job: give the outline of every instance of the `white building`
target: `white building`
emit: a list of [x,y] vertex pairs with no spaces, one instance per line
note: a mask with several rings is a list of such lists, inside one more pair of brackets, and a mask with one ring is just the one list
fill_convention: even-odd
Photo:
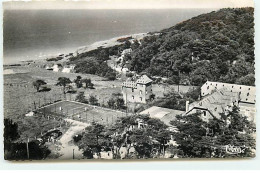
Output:
[[256,89],[254,86],[250,86],[233,84],[207,81],[201,88],[201,92],[202,100],[186,105],[187,106],[186,110],[186,114],[196,113],[201,112],[201,118],[206,121],[213,117],[220,118],[220,113],[226,113],[231,110],[234,105],[238,106],[241,114],[247,117],[249,121],[254,121],[255,123],[256,117],[255,119],[256,109],[255,105],[256,99],[256,94],[255,96]]
[[68,65],[70,66],[65,66],[62,71],[64,73],[71,73],[75,72],[74,67],[75,69],[75,65]]

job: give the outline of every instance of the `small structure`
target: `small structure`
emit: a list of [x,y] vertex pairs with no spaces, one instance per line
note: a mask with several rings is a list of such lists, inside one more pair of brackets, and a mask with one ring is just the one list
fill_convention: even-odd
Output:
[[113,159],[113,152],[111,151],[101,151],[100,154],[100,158],[103,159]]
[[30,111],[32,112],[30,112],[24,115],[27,117],[29,117],[34,116],[34,112]]
[[58,72],[62,70],[62,65],[60,64],[56,64],[52,67],[54,72]]
[[165,108],[161,107],[153,106],[139,113],[142,115],[146,115],[148,114],[151,118],[155,118],[159,119],[165,123],[165,124],[169,125],[170,121],[175,119],[176,117],[176,115],[181,115],[186,112],[184,111],[177,110]]
[[149,100],[152,94],[152,81],[148,76],[144,75],[137,79],[135,79],[135,77],[127,79],[127,81],[123,82],[122,86],[122,90],[123,96],[125,103],[129,102],[134,103],[147,103],[147,100]]
[[53,68],[51,66],[47,65],[46,65],[45,69],[48,70],[53,70]]
[[64,73],[71,73],[75,72],[74,68],[75,70],[75,65],[68,65],[70,66],[65,66],[62,71]]

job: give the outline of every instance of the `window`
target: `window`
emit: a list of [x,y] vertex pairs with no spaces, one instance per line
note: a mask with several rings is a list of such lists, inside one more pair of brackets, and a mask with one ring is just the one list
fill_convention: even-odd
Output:
[[209,89],[209,86],[206,88]]
[[140,97],[140,101],[142,101],[142,97]]
[[142,94],[142,90],[141,89],[139,93],[140,93],[141,96]]
[[249,96],[249,93],[247,93],[247,96]]
[[250,88],[247,89],[250,90]]
[[234,88],[234,86],[231,87]]
[[203,115],[206,116],[206,111],[203,111]]
[[132,96],[133,101],[134,100],[134,96]]
[[134,88],[132,88],[132,92],[134,92]]

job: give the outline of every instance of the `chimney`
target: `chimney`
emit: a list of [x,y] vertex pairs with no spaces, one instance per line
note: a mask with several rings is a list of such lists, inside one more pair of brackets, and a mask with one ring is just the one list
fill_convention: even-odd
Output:
[[189,101],[186,101],[186,112],[188,112],[189,108]]

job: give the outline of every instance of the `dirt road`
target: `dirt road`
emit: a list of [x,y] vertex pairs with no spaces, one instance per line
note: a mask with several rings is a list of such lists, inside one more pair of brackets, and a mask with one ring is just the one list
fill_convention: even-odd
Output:
[[77,133],[81,131],[86,128],[89,124],[69,119],[65,119],[67,122],[72,123],[71,126],[64,135],[60,138],[59,142],[61,143],[61,148],[59,152],[61,155],[62,156],[58,158],[61,159],[73,159],[73,149],[74,151],[74,159],[82,159],[82,152],[84,152],[77,147],[79,146],[74,145],[72,141],[73,141],[73,136]]

